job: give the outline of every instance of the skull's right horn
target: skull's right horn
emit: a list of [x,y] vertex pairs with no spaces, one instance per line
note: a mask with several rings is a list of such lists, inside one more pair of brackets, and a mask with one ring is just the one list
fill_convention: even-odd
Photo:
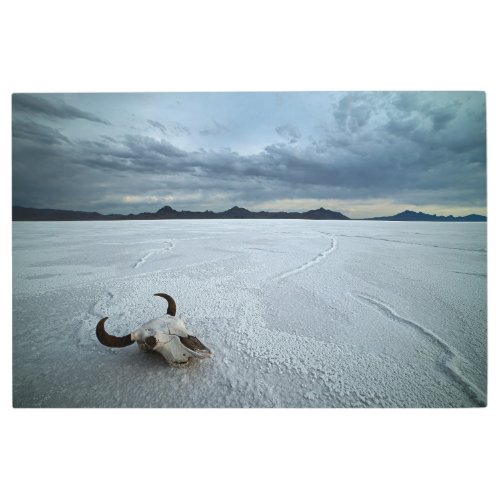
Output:
[[104,324],[108,317],[105,317],[99,321],[96,328],[96,335],[100,343],[108,347],[113,347],[117,348],[129,346],[135,342],[131,337],[131,333],[123,337],[119,337],[113,336],[107,333],[104,327]]

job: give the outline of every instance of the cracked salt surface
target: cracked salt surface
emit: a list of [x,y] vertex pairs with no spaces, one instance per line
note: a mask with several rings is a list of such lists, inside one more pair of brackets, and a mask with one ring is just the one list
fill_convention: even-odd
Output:
[[[486,224],[476,223],[403,223],[347,221],[182,221],[78,222],[14,222],[13,227],[13,401],[15,407],[457,407],[484,406],[486,398],[486,252]],[[178,314],[194,334],[215,353],[212,359],[193,362],[182,368],[171,367],[158,355],[140,352],[135,345],[122,349],[104,348],[94,336],[97,320],[109,315],[106,327],[114,335],[125,335],[148,320],[164,313],[165,303],[152,294],[167,292],[176,298]]]
[[471,399],[479,406],[485,406],[486,402],[486,396],[481,390],[463,376],[456,365],[461,359],[461,357],[454,348],[440,338],[437,334],[410,320],[402,317],[398,314],[389,306],[373,298],[359,294],[353,294],[354,297],[365,302],[374,307],[393,320],[411,328],[432,341],[443,352],[444,356],[437,358],[438,367],[447,373],[453,379],[463,386],[464,390],[468,393]]

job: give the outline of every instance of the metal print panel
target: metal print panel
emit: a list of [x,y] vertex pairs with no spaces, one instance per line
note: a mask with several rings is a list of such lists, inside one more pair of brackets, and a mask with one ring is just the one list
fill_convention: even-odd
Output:
[[13,94],[13,407],[240,407],[349,408],[392,407],[481,407],[487,404],[486,104],[483,92],[258,92],[238,93]]

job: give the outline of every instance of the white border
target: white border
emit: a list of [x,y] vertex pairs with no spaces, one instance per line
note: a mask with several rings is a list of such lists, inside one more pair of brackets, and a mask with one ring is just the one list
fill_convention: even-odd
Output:
[[[2,486],[11,498],[87,498],[91,495],[131,498],[141,496],[242,498],[269,497],[300,498],[330,494],[345,498],[492,498],[498,489],[490,451],[498,451],[498,342],[495,338],[499,320],[491,302],[498,267],[491,255],[499,255],[496,239],[497,203],[493,189],[497,185],[499,94],[500,84],[496,71],[498,32],[493,2],[426,1],[415,3],[388,1],[255,1],[251,3],[223,1],[142,2],[64,1],[3,2],[0,8],[1,92],[2,228],[10,236],[10,153],[10,96],[11,92],[301,90],[486,90],[488,111],[489,349],[489,408],[473,410],[61,410],[12,410],[11,405],[11,290],[8,285],[11,272],[11,250],[9,237],[2,238],[2,305],[4,347],[1,351]],[[165,424],[175,430],[166,441],[155,432]],[[106,470],[119,471],[120,475],[106,476]]]

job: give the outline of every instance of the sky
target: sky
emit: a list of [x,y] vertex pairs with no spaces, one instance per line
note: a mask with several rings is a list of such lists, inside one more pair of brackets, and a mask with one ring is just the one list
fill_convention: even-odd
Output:
[[173,93],[13,94],[13,206],[123,213],[154,212],[167,204],[178,210],[224,211],[235,205],[252,210],[287,211],[304,211],[321,207],[341,212],[352,218],[392,215],[407,209],[442,215],[486,214],[486,106],[484,92],[303,92]]

